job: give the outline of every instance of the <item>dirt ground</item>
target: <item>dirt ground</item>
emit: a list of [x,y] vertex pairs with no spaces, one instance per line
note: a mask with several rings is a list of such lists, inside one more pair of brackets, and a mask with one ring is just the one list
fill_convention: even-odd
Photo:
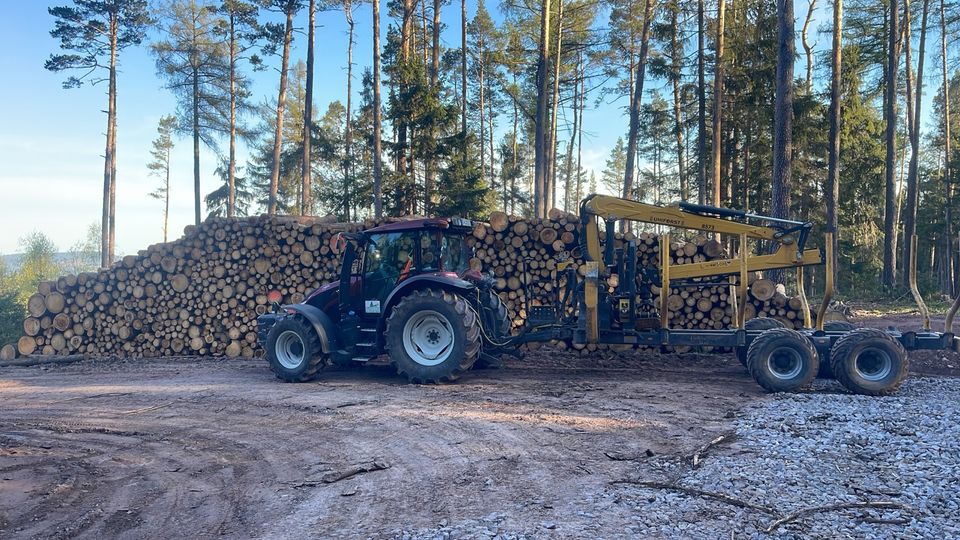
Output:
[[386,367],[335,368],[308,384],[283,384],[275,379],[264,360],[85,360],[77,364],[0,369],[0,537],[237,537],[391,538],[400,532],[489,517],[503,530],[538,530],[543,537],[595,537],[600,531],[623,531],[634,510],[620,502],[613,480],[660,475],[646,461],[652,456],[675,456],[674,463],[686,463],[699,447],[728,431],[742,404],[767,398],[731,355],[661,355],[650,353],[599,353],[590,358],[541,350],[500,370],[472,371],[453,385],[421,386],[408,384]]

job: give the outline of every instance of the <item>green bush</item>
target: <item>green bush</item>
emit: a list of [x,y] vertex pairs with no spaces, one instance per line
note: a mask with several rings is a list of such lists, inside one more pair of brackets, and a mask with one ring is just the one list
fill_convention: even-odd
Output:
[[22,335],[22,324],[25,317],[25,309],[17,300],[17,296],[15,292],[9,291],[0,293],[0,345],[14,342]]

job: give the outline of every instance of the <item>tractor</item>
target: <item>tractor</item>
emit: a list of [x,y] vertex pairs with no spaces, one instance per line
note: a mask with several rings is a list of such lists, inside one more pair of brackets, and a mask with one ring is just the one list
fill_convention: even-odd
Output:
[[[386,354],[399,373],[418,383],[450,382],[475,366],[496,366],[504,354],[516,356],[522,343],[562,340],[575,343],[649,347],[704,346],[732,349],[758,384],[770,391],[793,391],[808,385],[817,374],[827,372],[856,394],[879,395],[895,392],[908,373],[907,350],[958,350],[960,343],[953,333],[953,320],[960,307],[959,297],[948,314],[943,332],[930,331],[930,317],[916,286],[915,262],[911,265],[910,286],[924,319],[922,331],[877,330],[824,321],[832,290],[832,233],[825,232],[820,249],[806,249],[813,224],[730,209],[686,203],[664,206],[601,195],[591,195],[580,202],[580,248],[584,261],[576,270],[569,260],[558,263],[553,298],[541,305],[526,305],[526,325],[514,334],[504,305],[492,289],[494,280],[469,267],[470,252],[465,238],[475,223],[460,218],[407,220],[333,238],[331,247],[343,256],[340,281],[317,288],[302,304],[275,305],[272,312],[258,317],[258,339],[276,376],[286,381],[308,381],[329,363],[369,362]],[[636,241],[614,237],[620,221],[637,221],[667,228],[660,236],[660,253],[669,253],[670,230],[685,229],[732,237],[739,248],[736,257],[675,265],[665,257],[657,267],[637,268]],[[804,315],[802,329],[783,328],[776,319],[745,319],[749,273],[794,267]],[[654,291],[681,287],[729,287],[735,327],[714,330],[671,328],[666,293],[656,306]],[[826,264],[826,289],[814,323],[803,289],[803,268]],[[614,273],[617,285],[608,290],[608,278]],[[748,241],[765,248],[756,255]]]
[[504,351],[496,343],[510,332],[506,308],[492,289],[493,279],[469,268],[471,252],[464,239],[476,224],[463,218],[398,221],[357,233],[339,233],[331,238],[331,249],[342,256],[340,281],[324,285],[310,293],[303,302],[284,306],[274,303],[272,312],[258,317],[258,339],[276,376],[284,381],[299,382],[311,379],[327,364],[369,363],[386,353],[398,372],[414,383],[451,382],[472,367],[496,367]]

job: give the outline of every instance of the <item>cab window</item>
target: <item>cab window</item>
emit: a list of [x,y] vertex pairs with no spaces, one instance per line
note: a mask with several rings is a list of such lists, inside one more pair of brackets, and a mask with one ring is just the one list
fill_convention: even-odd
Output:
[[469,263],[463,237],[451,235],[445,235],[442,237],[441,250],[441,266],[444,271],[454,272],[461,276],[469,267]]
[[365,248],[365,257],[364,266],[366,298],[384,298],[392,289],[397,282],[403,280],[415,271],[415,250],[417,239],[416,232],[376,234],[370,237]]
[[438,243],[440,239],[440,235],[436,232],[431,232],[423,231],[420,237],[420,260],[422,271],[435,271],[440,269],[441,262],[438,254],[440,251],[438,247]]

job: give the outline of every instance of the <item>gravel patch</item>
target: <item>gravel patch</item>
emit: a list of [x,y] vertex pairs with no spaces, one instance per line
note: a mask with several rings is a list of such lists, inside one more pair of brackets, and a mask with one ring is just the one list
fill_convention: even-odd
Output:
[[[814,394],[777,394],[744,408],[736,423],[737,442],[708,456],[700,468],[681,473],[679,463],[673,472],[676,485],[727,495],[752,505],[771,508],[772,514],[700,497],[646,488],[630,488],[638,510],[647,514],[642,533],[705,538],[729,537],[842,538],[960,538],[960,425],[960,379],[917,378],[909,380],[895,396],[877,398],[847,394],[834,381],[818,381]],[[780,517],[812,507],[880,501],[904,505],[907,509],[848,509],[814,513],[778,527],[770,536],[762,531]]]
[[[506,531],[497,524],[504,516],[492,515],[429,529],[393,532],[394,539],[490,538],[511,539],[569,537],[612,538],[641,537],[698,538],[960,538],[960,379],[912,378],[893,396],[877,398],[847,394],[835,381],[817,381],[813,393],[776,394],[743,407],[734,423],[735,434],[706,452],[699,467],[693,468],[689,456],[660,456],[638,465],[634,481],[661,483],[661,488],[627,483],[614,484],[599,500],[584,501],[584,510],[598,512],[597,529],[575,531],[556,523],[532,523]],[[840,509],[813,512],[778,526],[771,534],[763,532],[778,519],[803,510],[831,505],[881,502],[904,507]],[[620,516],[627,509],[628,523],[605,523],[604,515],[615,508]]]

